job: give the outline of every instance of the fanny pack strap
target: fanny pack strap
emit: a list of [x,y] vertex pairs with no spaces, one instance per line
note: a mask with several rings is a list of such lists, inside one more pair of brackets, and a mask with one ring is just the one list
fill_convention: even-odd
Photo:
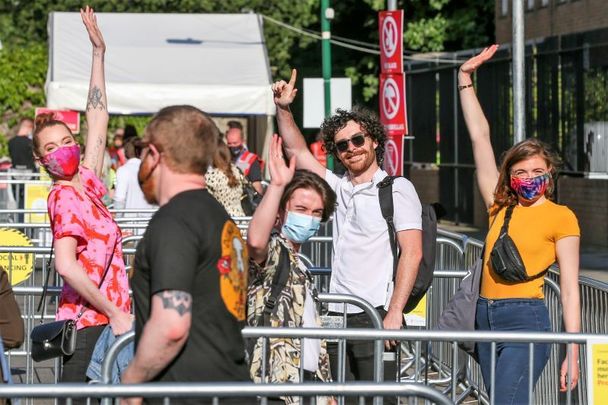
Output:
[[514,205],[511,205],[506,208],[506,210],[503,224],[501,228],[500,235],[508,234],[508,228],[512,215],[514,209]]

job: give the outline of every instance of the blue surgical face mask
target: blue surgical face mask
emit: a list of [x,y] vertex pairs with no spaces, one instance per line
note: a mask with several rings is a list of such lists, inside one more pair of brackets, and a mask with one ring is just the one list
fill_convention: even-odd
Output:
[[300,244],[304,243],[316,233],[320,226],[320,218],[313,216],[288,211],[285,222],[282,227],[281,232],[285,237],[293,242]]

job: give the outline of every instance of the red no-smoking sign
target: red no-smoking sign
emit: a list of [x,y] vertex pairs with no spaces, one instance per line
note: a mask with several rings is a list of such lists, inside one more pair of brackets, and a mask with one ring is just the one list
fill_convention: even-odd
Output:
[[389,135],[403,135],[407,134],[406,108],[405,91],[405,83],[403,74],[381,74],[380,81],[380,118]]
[[394,11],[383,11],[379,13],[379,30],[381,57],[381,73],[403,73],[403,10],[396,10]]
[[385,144],[384,165],[384,169],[389,175],[394,176],[403,175],[403,137],[400,135],[396,136],[389,136],[389,137]]

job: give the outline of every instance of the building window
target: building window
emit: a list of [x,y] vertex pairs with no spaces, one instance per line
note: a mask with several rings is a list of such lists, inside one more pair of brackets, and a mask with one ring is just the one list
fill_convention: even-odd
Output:
[[535,0],[527,0],[527,10],[533,10],[535,6]]
[[507,0],[501,0],[501,16],[503,16],[504,17],[508,15],[509,3],[509,1]]
[[551,0],[541,0],[541,7],[546,7],[549,5],[549,1]]

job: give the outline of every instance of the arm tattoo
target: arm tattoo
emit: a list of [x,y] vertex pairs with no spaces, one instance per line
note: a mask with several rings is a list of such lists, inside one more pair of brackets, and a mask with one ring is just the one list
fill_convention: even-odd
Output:
[[95,85],[90,90],[88,98],[86,110],[88,111],[92,109],[98,109],[102,111],[106,108],[102,101],[103,95],[99,87]]
[[175,309],[181,317],[182,316],[187,313],[191,313],[192,309],[192,297],[189,293],[177,290],[167,290],[159,293],[158,294],[162,300],[164,309]]

